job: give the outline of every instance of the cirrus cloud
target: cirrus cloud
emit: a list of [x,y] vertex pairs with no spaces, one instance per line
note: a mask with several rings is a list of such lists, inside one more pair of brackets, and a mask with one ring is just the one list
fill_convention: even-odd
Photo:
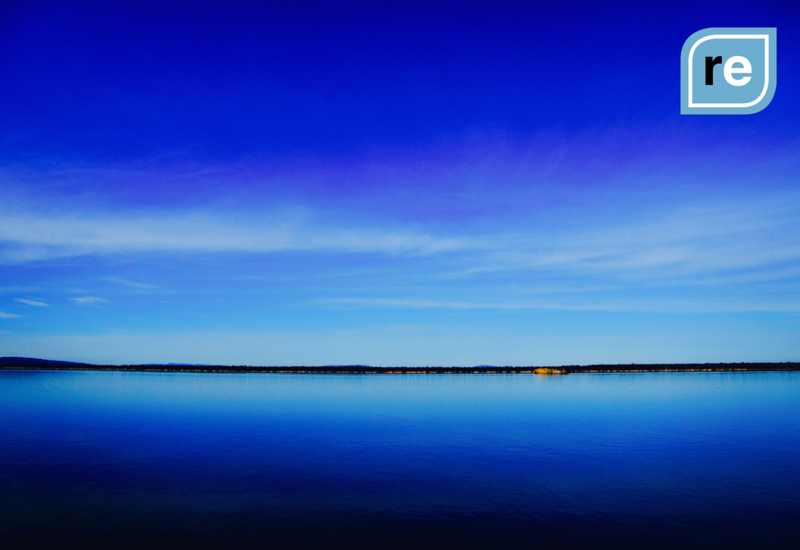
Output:
[[90,296],[85,296],[81,297],[76,297],[70,299],[77,304],[86,305],[108,302],[108,301],[100,297]]
[[48,307],[47,303],[41,301],[22,298],[14,298],[14,301],[18,302],[26,305],[38,307]]
[[[222,253],[265,254],[283,252],[338,254],[376,254],[405,258],[447,258],[437,267],[442,275],[467,277],[506,271],[543,272],[624,280],[675,282],[688,277],[697,285],[701,277],[742,277],[759,280],[795,278],[800,263],[800,194],[787,194],[702,206],[664,208],[653,215],[529,229],[522,223],[517,231],[468,228],[424,231],[419,225],[384,224],[370,227],[360,227],[302,209],[258,217],[240,212],[194,211],[107,215],[51,214],[32,212],[0,213],[0,263],[15,264],[80,256],[159,253],[188,254],[217,254]],[[40,301],[20,301],[29,305],[47,305]]]

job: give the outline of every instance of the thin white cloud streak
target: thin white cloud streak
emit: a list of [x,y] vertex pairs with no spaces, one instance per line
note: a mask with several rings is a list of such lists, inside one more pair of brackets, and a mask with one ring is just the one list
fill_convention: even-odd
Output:
[[364,307],[416,309],[462,309],[466,310],[473,309],[530,309],[538,306],[522,303],[478,303],[416,299],[374,298],[333,298],[319,300],[319,304],[348,307]]
[[14,298],[13,300],[20,303],[31,306],[40,307],[49,307],[47,303],[40,301],[33,300],[21,298]]
[[15,318],[19,318],[20,316],[21,315],[7,313],[5,312],[0,312],[0,318],[7,319]]
[[[527,270],[584,276],[607,276],[625,280],[678,281],[683,277],[735,275],[753,281],[796,277],[796,267],[800,262],[800,195],[787,194],[769,199],[707,208],[678,209],[648,219],[635,221],[595,220],[595,229],[586,223],[577,228],[515,233],[436,235],[409,228],[393,229],[379,228],[347,229],[306,219],[277,219],[273,222],[246,221],[241,215],[200,212],[157,215],[81,216],[73,215],[51,216],[29,212],[0,216],[0,261],[10,264],[84,255],[161,252],[180,253],[267,253],[287,251],[341,253],[372,253],[406,257],[449,255],[443,270],[462,276],[513,270]],[[138,285],[117,280],[119,284]]]
[[374,252],[393,254],[427,254],[469,248],[468,240],[456,238],[438,238],[410,231],[352,230],[308,226],[293,221],[270,224],[241,222],[239,215],[221,216],[202,213],[188,213],[179,215],[92,217],[66,216],[61,217],[26,214],[7,215],[0,217],[0,240],[13,245],[2,254],[7,262],[17,263],[61,257],[128,252],[238,252],[261,253],[288,251]]
[[738,300],[734,301],[709,298],[693,299],[666,299],[662,300],[644,299],[633,300],[627,299],[604,299],[600,300],[582,299],[579,303],[559,302],[486,302],[442,301],[418,299],[388,298],[333,298],[316,301],[321,305],[351,309],[387,308],[400,309],[439,309],[462,310],[541,310],[566,311],[629,312],[689,313],[777,312],[790,313],[800,312],[800,300],[796,299],[776,301],[753,299],[749,301]]
[[156,285],[137,282],[118,278],[111,277],[107,277],[102,280],[114,283],[131,288],[142,290],[150,290],[158,288]]
[[77,297],[71,298],[71,300],[78,304],[84,305],[88,305],[101,303],[105,303],[108,301],[100,297],[89,296]]
[[583,230],[554,234],[548,238],[516,236],[509,237],[504,246],[487,252],[484,262],[464,270],[463,275],[518,269],[561,271],[587,275],[607,274],[630,280],[665,280],[688,276],[696,280],[700,276],[755,270],[760,272],[745,274],[750,282],[797,277],[795,267],[800,261],[800,208],[795,197],[792,204],[754,204],[723,208],[694,209],[675,212],[656,219],[601,228],[595,231]]

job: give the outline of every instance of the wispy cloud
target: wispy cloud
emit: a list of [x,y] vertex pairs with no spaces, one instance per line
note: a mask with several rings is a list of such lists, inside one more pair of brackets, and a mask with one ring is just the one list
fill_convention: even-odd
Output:
[[48,307],[47,303],[40,301],[22,298],[14,298],[13,300],[19,303],[31,306],[42,307]]
[[463,275],[519,269],[570,273],[580,275],[607,275],[629,280],[666,280],[689,276],[696,282],[700,276],[736,273],[744,277],[743,271],[759,271],[746,274],[751,279],[772,280],[797,276],[795,268],[800,262],[800,201],[794,196],[787,202],[774,201],[704,208],[680,209],[662,214],[656,218],[625,223],[607,223],[594,230],[553,231],[550,235],[509,235],[496,246],[482,255],[482,260],[464,270]]
[[6,262],[19,263],[61,257],[129,252],[238,252],[261,253],[288,251],[365,252],[426,254],[470,248],[475,246],[465,238],[437,237],[408,230],[394,231],[380,229],[368,230],[343,229],[302,223],[298,220],[277,220],[271,223],[249,223],[236,214],[216,215],[205,213],[185,213],[167,215],[95,217],[20,214],[0,216],[0,241],[6,242],[2,255]]
[[0,312],[0,318],[10,319],[11,318],[19,318],[20,316],[21,315],[7,313],[5,312]]
[[528,309],[536,306],[523,303],[481,303],[416,299],[376,298],[332,298],[318,300],[322,304],[349,307],[364,307],[426,309]]
[[542,310],[565,311],[628,312],[691,313],[708,313],[763,311],[795,313],[800,312],[800,299],[772,300],[756,299],[741,301],[720,300],[712,298],[694,299],[628,299],[611,297],[599,298],[595,297],[571,301],[552,301],[487,302],[443,301],[419,299],[387,298],[338,298],[318,300],[318,304],[348,309],[367,309],[371,308],[469,310]]
[[107,277],[103,280],[114,283],[131,288],[142,290],[152,290],[158,287],[156,285],[126,280],[124,279],[111,277]]
[[93,304],[104,303],[108,301],[100,297],[90,296],[84,296],[82,297],[75,297],[70,299],[78,304],[85,305],[89,305]]
[[[702,277],[736,276],[756,280],[772,280],[795,277],[800,256],[800,194],[785,195],[700,207],[663,209],[647,218],[603,219],[517,232],[468,229],[424,232],[419,226],[403,226],[387,223],[379,227],[342,227],[341,223],[297,209],[304,214],[264,216],[265,222],[234,213],[194,212],[109,216],[47,215],[31,212],[0,216],[0,261],[15,263],[83,255],[162,252],[181,253],[247,253],[258,254],[289,251],[332,253],[369,253],[413,258],[447,256],[439,271],[466,277],[496,272],[520,270],[643,281],[677,281],[686,276],[697,282]],[[149,285],[113,278],[115,283],[143,290]]]

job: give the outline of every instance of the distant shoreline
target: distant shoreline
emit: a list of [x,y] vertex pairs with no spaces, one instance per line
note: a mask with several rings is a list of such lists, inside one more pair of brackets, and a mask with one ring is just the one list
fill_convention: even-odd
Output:
[[190,373],[275,373],[298,374],[524,374],[555,375],[589,373],[596,374],[665,372],[754,372],[777,371],[800,371],[800,362],[775,363],[726,363],[682,364],[649,364],[565,366],[551,367],[538,366],[470,367],[400,367],[342,366],[238,366],[184,365],[99,365],[21,358],[18,362],[11,358],[1,358],[0,363],[0,370],[47,370]]

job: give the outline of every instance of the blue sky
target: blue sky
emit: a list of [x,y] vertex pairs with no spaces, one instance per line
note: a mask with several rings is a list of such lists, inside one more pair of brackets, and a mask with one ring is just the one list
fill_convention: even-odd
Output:
[[[0,20],[0,354],[107,363],[176,362],[241,364],[512,365],[623,362],[788,361],[800,356],[800,120],[798,99],[800,8],[777,2],[574,3],[557,7],[520,3],[282,3],[96,4],[31,2],[3,4]],[[710,27],[778,27],[778,87],[772,104],[750,116],[680,116],[680,50],[689,34]]]

